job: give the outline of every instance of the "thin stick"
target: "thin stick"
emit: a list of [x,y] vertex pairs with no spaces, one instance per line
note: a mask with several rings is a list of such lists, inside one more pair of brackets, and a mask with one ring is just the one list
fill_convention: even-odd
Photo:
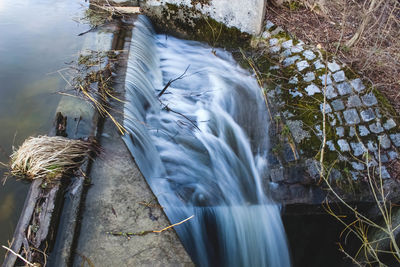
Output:
[[185,219],[180,222],[173,224],[164,228],[160,230],[155,230],[152,232],[156,233],[160,233],[168,229],[179,225],[193,218],[195,216],[193,215]]
[[189,64],[188,66],[183,73],[184,74],[182,74],[178,77],[174,79],[168,81],[166,85],[159,94],[158,97],[162,96],[169,86],[174,82],[180,79],[184,78],[185,75],[190,66]]
[[18,257],[22,260],[27,264],[30,266],[34,267],[38,265],[35,264],[32,264],[32,263],[28,261],[19,254],[15,252],[9,248],[3,245],[2,246],[2,247],[13,254]]

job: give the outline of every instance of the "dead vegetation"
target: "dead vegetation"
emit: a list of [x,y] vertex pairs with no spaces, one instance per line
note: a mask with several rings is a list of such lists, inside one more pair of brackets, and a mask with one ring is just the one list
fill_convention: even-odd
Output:
[[267,19],[285,28],[289,32],[305,42],[314,45],[320,44],[323,49],[334,55],[341,61],[366,78],[375,87],[385,94],[399,114],[400,108],[400,63],[400,2],[396,0],[335,0],[331,1],[321,0],[271,0],[276,6],[269,4],[266,14]]
[[32,180],[41,178],[50,180],[54,179],[61,178],[62,174],[69,170],[76,168],[81,164],[84,157],[93,151],[93,146],[91,142],[79,140],[74,140],[63,137],[53,136],[55,137],[43,136],[36,137],[29,137],[11,156],[11,161],[10,166],[12,175],[25,178]]
[[109,112],[113,109],[110,104],[110,100],[115,100],[119,102],[123,102],[112,86],[112,80],[114,73],[114,66],[118,59],[118,53],[121,51],[97,51],[89,50],[83,52],[79,57],[76,63],[74,62],[70,63],[69,74],[70,78],[65,77],[65,75],[59,72],[75,93],[72,94],[67,91],[59,92],[60,94],[80,98],[94,107],[102,117],[107,117],[111,119],[121,134],[124,135],[126,130],[122,124],[118,122],[114,116]]

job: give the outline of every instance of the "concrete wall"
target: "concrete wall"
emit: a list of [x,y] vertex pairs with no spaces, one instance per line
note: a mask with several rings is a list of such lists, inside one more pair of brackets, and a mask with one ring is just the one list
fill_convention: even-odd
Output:
[[265,0],[241,0],[237,1],[227,0],[148,0],[143,3],[146,7],[163,6],[170,4],[178,6],[184,6],[189,8],[193,8],[205,15],[209,16],[219,22],[223,23],[229,27],[235,27],[244,32],[257,35],[261,32],[265,13]]

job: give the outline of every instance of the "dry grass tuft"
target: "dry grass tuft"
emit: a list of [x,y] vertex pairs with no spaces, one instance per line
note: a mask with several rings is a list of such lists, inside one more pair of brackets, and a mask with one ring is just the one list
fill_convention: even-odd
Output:
[[11,156],[11,161],[10,166],[11,170],[10,174],[19,177],[23,177],[31,180],[40,178],[51,179],[61,178],[61,176],[64,172],[78,167],[82,162],[85,156],[87,156],[93,149],[92,143],[80,140],[74,140],[62,137],[37,136],[39,137],[29,137]]

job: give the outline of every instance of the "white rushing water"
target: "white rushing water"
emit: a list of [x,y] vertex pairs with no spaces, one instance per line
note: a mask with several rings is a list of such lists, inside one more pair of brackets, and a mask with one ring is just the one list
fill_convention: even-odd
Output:
[[[265,171],[268,140],[268,123],[266,107],[256,80],[246,71],[240,68],[228,52],[217,50],[215,54],[210,47],[198,42],[181,40],[165,35],[156,35],[146,17],[140,15],[133,31],[126,81],[126,97],[124,126],[130,131],[123,139],[172,223],[178,222],[195,214],[194,218],[176,227],[176,231],[195,263],[200,266],[290,266],[290,259],[280,215],[279,207],[266,197],[263,191],[260,176]],[[169,81],[181,77],[170,84],[162,95],[158,95]]]

